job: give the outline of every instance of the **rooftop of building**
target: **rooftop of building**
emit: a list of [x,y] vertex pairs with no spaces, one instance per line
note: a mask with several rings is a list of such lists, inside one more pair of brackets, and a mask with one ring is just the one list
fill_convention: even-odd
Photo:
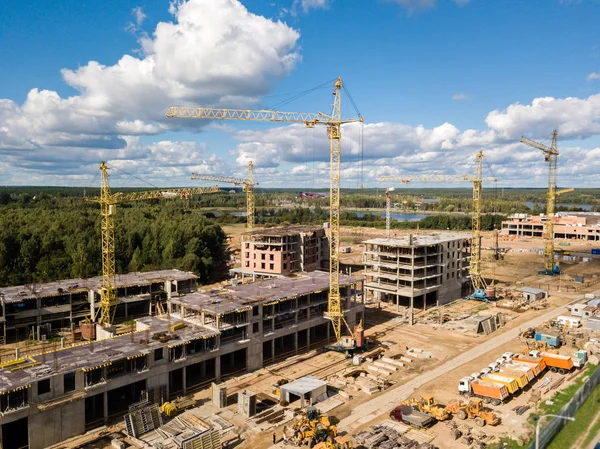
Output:
[[420,246],[429,246],[441,243],[459,240],[471,239],[472,235],[469,233],[437,233],[435,234],[424,234],[412,235],[412,246],[409,240],[411,236],[407,236],[399,238],[377,238],[363,241],[364,244],[373,244],[385,246],[399,247]]
[[[79,370],[87,371],[110,364],[116,361],[148,354],[155,349],[166,346],[172,347],[188,343],[193,340],[212,337],[218,335],[217,331],[195,325],[165,316],[159,317],[148,316],[136,320],[136,333],[82,344],[78,346],[53,351],[50,347],[46,353],[26,357],[21,363],[15,363],[0,369],[0,393],[26,387],[37,381],[59,374],[67,373]],[[152,339],[152,334],[168,332],[175,337],[166,343],[162,343]],[[179,323],[183,323],[186,326],[170,332],[168,328]]]
[[[263,303],[274,302],[328,289],[330,280],[328,272],[318,271],[296,273],[292,276],[284,277],[274,277],[264,281],[260,281],[247,284],[240,284],[221,290],[214,290],[210,292],[198,292],[171,299],[171,303],[181,305],[198,311],[202,311],[217,315],[245,310],[255,305]],[[345,286],[358,281],[358,277],[340,274],[339,280],[340,286]]]
[[245,236],[263,236],[267,237],[270,236],[275,237],[292,235],[296,235],[302,233],[310,232],[314,232],[325,229],[321,226],[315,225],[313,226],[290,226],[273,228],[251,231],[244,233]]
[[[62,295],[68,293],[75,293],[90,290],[96,290],[100,288],[102,284],[102,276],[97,276],[85,279],[75,279],[61,280],[38,284],[32,284],[9,287],[0,287],[0,297],[6,303],[20,302],[27,299],[49,297]],[[194,273],[173,269],[166,270],[143,272],[135,272],[116,275],[114,282],[117,287],[129,287],[150,285],[157,282],[190,280],[199,278]]]

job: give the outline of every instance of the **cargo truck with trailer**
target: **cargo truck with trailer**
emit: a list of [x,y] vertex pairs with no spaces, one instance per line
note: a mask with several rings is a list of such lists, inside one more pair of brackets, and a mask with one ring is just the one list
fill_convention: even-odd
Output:
[[572,358],[568,356],[546,352],[531,351],[529,355],[537,356],[541,357],[544,361],[549,369],[553,372],[557,372],[561,374],[564,374],[570,371],[574,368],[574,364]]
[[545,370],[547,366],[545,362],[542,358],[529,355],[517,354],[513,360],[522,363],[531,365],[533,369],[536,376],[538,376]]
[[490,402],[495,406],[499,405],[510,397],[510,393],[505,385],[494,382],[485,381],[472,377],[464,377],[459,381],[458,390],[459,393],[466,398],[477,397],[483,399],[486,403]]
[[531,383],[536,377],[535,371],[533,366],[516,361],[512,361],[505,364],[504,367],[506,369],[523,372],[527,377],[528,381]]

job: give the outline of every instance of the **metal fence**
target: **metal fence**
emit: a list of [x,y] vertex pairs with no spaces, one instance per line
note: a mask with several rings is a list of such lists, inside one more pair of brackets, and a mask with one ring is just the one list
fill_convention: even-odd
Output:
[[[597,369],[587,380],[575,394],[573,397],[557,414],[562,416],[573,417],[578,409],[582,406],[585,401],[598,385],[600,382],[600,369]],[[553,418],[540,432],[540,441],[539,448],[542,449],[547,447],[558,433],[565,425],[567,421],[559,418]],[[529,445],[528,449],[535,449],[535,440]]]

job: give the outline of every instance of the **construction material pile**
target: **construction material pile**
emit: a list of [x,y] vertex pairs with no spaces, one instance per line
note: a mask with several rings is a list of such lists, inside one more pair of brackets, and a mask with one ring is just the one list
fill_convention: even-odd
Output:
[[355,441],[367,449],[439,449],[435,446],[426,442],[420,443],[413,439],[407,437],[401,434],[392,428],[384,425],[371,426],[368,430],[360,432],[354,436]]

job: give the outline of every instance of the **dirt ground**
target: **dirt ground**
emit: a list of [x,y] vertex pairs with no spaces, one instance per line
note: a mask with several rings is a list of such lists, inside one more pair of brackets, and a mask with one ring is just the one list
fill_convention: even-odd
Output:
[[[420,349],[430,353],[432,358],[416,359],[387,378],[392,387],[403,384],[465,351],[508,329],[516,328],[545,311],[528,309],[520,313],[473,301],[462,300],[443,307],[444,312],[452,316],[483,311],[491,312],[500,311],[507,313],[511,318],[502,329],[487,336],[476,336],[455,331],[431,323],[423,324],[427,317],[435,316],[436,310],[418,311],[415,316],[417,324],[410,326],[405,321],[406,309],[397,312],[394,304],[368,305],[365,320],[366,335],[381,343],[386,342],[391,351],[402,348],[403,354],[407,347]],[[544,246],[541,239],[500,240],[500,246],[512,248],[488,273],[505,290],[526,286],[542,288],[551,292],[547,307],[553,308],[583,296],[582,284],[574,281],[574,275],[582,276],[590,282],[600,270],[600,259],[578,264],[560,263],[566,274],[555,278],[536,274],[542,267],[543,255],[530,251]],[[261,397],[276,401],[274,384],[281,379],[295,379],[307,375],[313,375],[322,379],[333,380],[341,370],[348,369],[349,362],[342,354],[331,352],[320,353],[312,351],[227,382],[229,396],[249,387]],[[414,396],[426,393],[433,394],[438,402],[445,403],[452,399],[458,399],[457,385],[460,378],[482,368],[495,360],[505,351],[517,352],[521,349],[518,340],[504,345],[492,354],[482,354],[479,358],[416,390]],[[486,434],[518,436],[523,430],[523,425],[529,413],[518,416],[511,409],[525,403],[531,393],[526,392],[505,405],[493,408],[503,421],[497,428],[484,427]],[[341,255],[341,263],[360,264],[362,259],[362,241],[369,238],[385,236],[385,230],[342,227],[341,246],[351,246],[351,253]],[[364,403],[375,397],[361,391],[354,394],[352,398],[329,413],[339,419],[347,417]],[[247,432],[239,448],[261,448],[270,446],[273,429],[265,432]],[[441,448],[467,447],[463,444],[449,440],[448,425],[438,422],[431,431],[439,436],[433,442]],[[245,230],[244,224],[223,227],[228,236],[230,249],[239,255],[241,235]],[[570,244],[561,246],[559,241],[556,248],[567,248],[573,253],[590,254],[591,245],[586,242],[562,242]],[[197,401],[206,401],[209,396],[209,389],[195,394]],[[482,246],[491,248],[493,235],[487,232]],[[380,417],[364,424],[356,431],[381,422],[386,417]],[[410,232],[392,231],[397,236],[406,235]],[[281,436],[282,427],[273,430]],[[228,407],[233,415],[235,405]],[[551,373],[554,380],[561,375]],[[465,422],[473,427],[473,422]]]

